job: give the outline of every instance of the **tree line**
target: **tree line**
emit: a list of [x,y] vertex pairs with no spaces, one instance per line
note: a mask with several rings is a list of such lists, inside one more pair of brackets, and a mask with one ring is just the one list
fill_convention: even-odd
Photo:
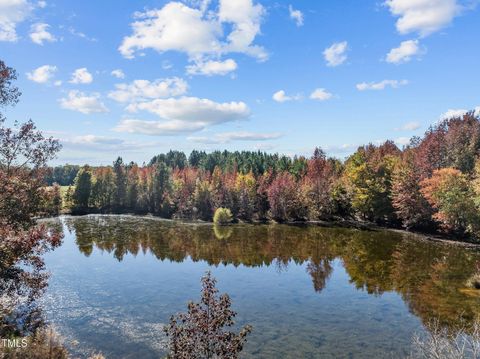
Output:
[[86,165],[78,169],[73,186],[69,188],[65,199],[67,207],[75,213],[95,212],[112,213],[148,213],[167,218],[184,218],[211,221],[216,208],[229,208],[235,220],[250,221],[274,220],[279,222],[292,221],[348,219],[369,221],[384,225],[426,231],[442,231],[457,235],[476,236],[480,230],[480,120],[477,114],[471,112],[462,116],[446,119],[428,129],[424,136],[412,138],[409,144],[400,150],[391,140],[379,145],[370,144],[360,147],[344,161],[329,157],[318,147],[310,157],[290,157],[249,151],[239,152],[218,151],[209,153],[194,150],[188,158],[183,152],[173,151],[155,156],[148,164],[124,163],[120,156],[111,166],[93,167]]

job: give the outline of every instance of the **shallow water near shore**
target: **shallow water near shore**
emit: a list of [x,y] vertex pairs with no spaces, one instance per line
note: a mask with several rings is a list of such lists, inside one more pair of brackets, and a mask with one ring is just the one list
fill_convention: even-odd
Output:
[[442,324],[454,328],[462,320],[469,323],[480,310],[480,295],[465,287],[468,280],[479,271],[480,253],[471,249],[415,240],[404,234],[387,231],[362,231],[354,229],[280,225],[253,225],[241,224],[227,227],[159,220],[145,217],[92,215],[80,217],[64,217],[51,221],[63,228],[65,236],[63,245],[46,256],[47,269],[51,272],[50,284],[43,300],[46,316],[66,339],[66,343],[77,357],[85,357],[92,352],[101,352],[108,358],[157,358],[165,355],[165,338],[161,328],[173,313],[186,310],[186,302],[199,299],[200,277],[209,269],[217,279],[220,291],[230,293],[238,324],[250,324],[254,327],[241,357],[249,358],[399,358],[409,354],[412,333],[424,331],[424,324],[438,317]]

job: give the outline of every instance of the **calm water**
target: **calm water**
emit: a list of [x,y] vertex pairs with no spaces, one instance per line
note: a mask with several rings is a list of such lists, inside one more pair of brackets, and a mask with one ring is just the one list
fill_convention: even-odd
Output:
[[239,324],[250,323],[254,329],[246,346],[243,358],[399,358],[409,353],[412,333],[424,330],[423,324],[439,317],[445,325],[454,326],[461,317],[468,322],[480,311],[480,297],[476,291],[465,289],[465,282],[479,269],[480,253],[462,248],[419,241],[404,235],[389,232],[278,225],[239,225],[219,229],[210,225],[181,223],[129,216],[87,216],[59,218],[65,234],[64,245],[47,256],[47,266],[52,274],[44,305],[48,317],[67,339],[75,354],[81,357],[94,351],[100,351],[109,358],[156,358],[164,355],[165,339],[161,329],[171,314],[185,310],[187,301],[199,298],[200,277],[209,269],[217,279],[220,291],[230,293]]

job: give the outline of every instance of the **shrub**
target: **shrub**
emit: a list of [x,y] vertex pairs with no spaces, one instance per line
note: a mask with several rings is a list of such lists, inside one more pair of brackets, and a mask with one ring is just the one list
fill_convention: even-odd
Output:
[[237,359],[243,348],[247,335],[252,331],[250,326],[243,327],[238,334],[223,328],[233,326],[236,313],[230,309],[231,301],[227,294],[219,295],[215,280],[208,271],[202,279],[202,290],[201,301],[197,303],[189,302],[188,307],[188,312],[172,316],[169,323],[164,330],[169,339],[170,358],[187,358],[191,359],[226,358]]
[[232,220],[232,214],[230,209],[221,207],[216,209],[213,220],[215,224],[220,225],[225,225],[229,224]]
[[417,358],[436,359],[477,359],[480,355],[480,324],[477,320],[470,326],[461,328],[455,331],[451,332],[446,329],[441,327],[439,321],[435,319],[428,327],[428,331],[426,336],[415,335],[413,339],[413,352],[409,358],[413,359]]

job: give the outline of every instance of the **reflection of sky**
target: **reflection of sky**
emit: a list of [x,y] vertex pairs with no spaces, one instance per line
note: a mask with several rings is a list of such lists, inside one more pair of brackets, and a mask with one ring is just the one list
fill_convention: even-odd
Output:
[[398,293],[386,293],[381,296],[373,296],[358,290],[351,284],[340,260],[332,261],[333,271],[322,293],[314,292],[312,280],[306,269],[306,264],[297,265],[291,261],[287,268],[274,265],[259,267],[224,265],[210,267],[204,261],[194,262],[189,258],[180,263],[157,259],[149,252],[135,256],[127,253],[121,263],[109,253],[95,249],[88,258],[77,250],[74,235],[66,232],[63,246],[47,256],[48,269],[52,272],[46,303],[48,315],[66,338],[79,341],[77,348],[101,350],[108,357],[157,357],[164,343],[161,327],[173,313],[185,310],[188,300],[199,298],[200,278],[208,268],[218,280],[220,292],[228,292],[232,298],[234,310],[238,311],[238,322],[252,324],[254,329],[245,350],[250,355],[270,358],[307,356],[320,357],[341,357],[356,352],[355,357],[377,357],[391,352],[404,354],[408,348],[412,332],[420,328],[419,320],[409,313]]

